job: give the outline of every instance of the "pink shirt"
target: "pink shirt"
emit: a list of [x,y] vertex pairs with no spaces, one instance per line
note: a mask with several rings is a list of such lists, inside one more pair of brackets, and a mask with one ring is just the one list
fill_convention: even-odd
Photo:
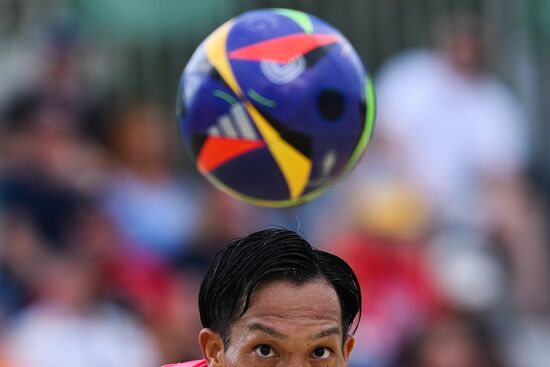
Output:
[[199,360],[195,361],[187,362],[183,363],[173,364],[162,366],[165,367],[206,367],[208,366],[206,361],[204,360]]

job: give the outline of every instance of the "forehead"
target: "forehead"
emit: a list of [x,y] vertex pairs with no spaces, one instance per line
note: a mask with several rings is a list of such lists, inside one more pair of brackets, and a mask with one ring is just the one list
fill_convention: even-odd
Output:
[[283,321],[287,323],[290,321],[301,324],[308,322],[329,322],[341,325],[341,312],[340,303],[336,292],[332,285],[324,280],[316,280],[297,285],[287,281],[275,281],[264,284],[257,288],[254,292],[251,299],[250,306],[246,313],[241,317],[241,321],[270,321],[274,322]]

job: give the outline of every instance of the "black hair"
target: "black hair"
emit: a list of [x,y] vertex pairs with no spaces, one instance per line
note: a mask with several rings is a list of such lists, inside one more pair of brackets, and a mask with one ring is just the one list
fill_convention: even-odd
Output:
[[[248,310],[253,292],[259,285],[278,280],[285,280],[298,285],[318,279],[325,280],[334,287],[340,302],[344,339],[355,333],[361,314],[361,291],[356,275],[347,263],[335,255],[314,248],[301,236],[293,231],[277,228],[271,228],[255,232],[243,238],[236,239],[214,256],[202,283],[199,294],[199,306],[200,316],[203,327],[212,329],[222,337],[225,344],[229,344],[230,329],[234,322]],[[357,322],[354,327],[354,321],[358,315]]]

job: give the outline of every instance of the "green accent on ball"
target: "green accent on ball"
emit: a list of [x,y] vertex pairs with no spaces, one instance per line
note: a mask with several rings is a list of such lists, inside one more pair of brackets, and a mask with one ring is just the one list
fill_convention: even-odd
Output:
[[279,9],[275,9],[275,13],[276,12],[282,15],[290,18],[294,21],[303,29],[305,33],[309,34],[313,34],[313,24],[309,16],[305,13],[297,10],[280,8]]
[[375,117],[376,103],[375,92],[373,83],[371,79],[367,77],[366,80],[366,114],[364,130],[356,147],[344,169],[344,175],[350,172],[358,161],[365,149],[372,135],[373,129],[375,122]]
[[343,169],[341,174],[328,181],[322,186],[313,191],[294,200],[286,201],[280,207],[299,205],[311,200],[322,194],[335,184],[334,183],[346,177],[352,170],[358,162],[364,151],[372,135],[375,120],[376,102],[374,86],[372,80],[367,77],[365,82],[366,94],[366,115],[364,125],[364,129],[360,137],[357,145],[348,161]]
[[276,101],[268,99],[269,98],[264,97],[257,92],[253,89],[248,89],[247,93],[250,98],[258,103],[263,105],[267,107],[274,107],[277,105]]
[[238,102],[234,97],[227,93],[223,91],[219,90],[214,90],[213,93],[213,95],[226,101],[227,102],[231,105],[238,103]]

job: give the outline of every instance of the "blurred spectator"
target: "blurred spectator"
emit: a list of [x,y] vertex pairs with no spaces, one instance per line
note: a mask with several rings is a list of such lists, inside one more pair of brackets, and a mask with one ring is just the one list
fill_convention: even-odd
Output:
[[493,367],[502,367],[506,366],[499,359],[499,352],[496,347],[495,341],[487,327],[474,316],[458,313],[453,313],[433,321],[427,328],[410,340],[407,346],[403,348],[402,353],[392,367]]
[[79,18],[67,7],[61,7],[44,15],[44,19],[36,24],[33,34],[21,34],[14,42],[3,45],[7,47],[0,63],[0,105],[8,104],[13,95],[30,92],[69,103],[77,110],[82,120],[78,127],[87,137],[98,138],[104,127],[101,119],[106,107],[106,81],[111,70],[101,59],[101,55],[94,50],[91,44],[85,43]]
[[9,180],[12,177],[45,185],[52,184],[66,186],[73,189],[94,190],[102,175],[102,156],[95,146],[91,144],[83,138],[82,129],[83,118],[80,110],[72,101],[35,91],[28,91],[14,95],[4,107],[0,122],[1,136],[0,140],[1,145],[3,176]]
[[200,354],[196,344],[196,336],[201,328],[198,316],[197,307],[198,282],[199,276],[194,269],[183,268],[178,270],[166,266],[165,262],[155,258],[144,252],[123,248],[115,257],[104,263],[103,288],[109,295],[136,312],[142,317],[155,340],[155,344],[162,361],[166,362],[199,358]]
[[196,347],[195,338],[201,328],[198,317],[195,283],[197,278],[196,267],[187,266],[176,270],[161,256],[155,256],[148,251],[135,246],[126,241],[119,228],[102,206],[96,203],[90,203],[85,210],[76,213],[71,227],[67,229],[67,237],[71,243],[78,244],[78,250],[84,252],[87,260],[92,262],[95,269],[100,275],[100,289],[105,297],[135,312],[145,323],[153,338],[161,360],[165,362],[197,358],[198,349]]
[[364,295],[362,320],[357,333],[357,347],[352,357],[351,366],[385,366],[393,357],[407,336],[422,329],[429,319],[443,311],[444,302],[437,289],[428,265],[424,243],[430,216],[420,196],[411,189],[400,182],[381,178],[357,181],[348,192],[346,209],[350,212],[351,228],[334,237],[328,239],[328,249],[345,259],[354,270],[358,278]]
[[68,253],[63,255],[45,256],[39,264],[32,286],[37,298],[33,305],[22,313],[12,324],[5,335],[9,366],[25,367],[70,365],[75,366],[109,366],[116,367],[127,364],[134,366],[152,367],[159,363],[151,338],[143,329],[127,312],[108,303],[102,297],[98,271],[93,262],[77,253]]
[[76,212],[83,209],[87,201],[86,197],[94,193],[102,176],[101,159],[94,149],[84,142],[78,132],[80,117],[71,103],[38,93],[23,93],[15,96],[2,115],[1,124],[0,150],[3,158],[0,173],[0,204],[5,213],[8,223],[14,216],[30,224],[28,228],[38,237],[38,243],[49,248],[62,249],[68,245],[65,237]]
[[189,245],[200,211],[197,205],[192,181],[186,177],[182,179],[176,175],[173,165],[173,148],[179,145],[174,143],[167,127],[166,119],[158,107],[150,106],[132,106],[122,113],[111,132],[111,147],[114,164],[113,171],[105,195],[105,204],[107,209],[127,237],[135,244],[160,255],[167,256]]
[[[425,49],[411,50],[397,56],[382,68],[377,81],[378,112],[379,120],[377,136],[386,142],[387,155],[393,159],[394,169],[398,170],[424,193],[436,210],[440,222],[476,225],[486,225],[487,208],[483,204],[495,185],[505,182],[521,185],[520,179],[528,159],[527,118],[518,100],[504,83],[489,72],[485,60],[485,44],[488,40],[486,24],[472,15],[457,14],[441,22],[435,30],[437,41],[437,48],[433,50]],[[517,189],[511,185],[506,192],[514,194]]]

